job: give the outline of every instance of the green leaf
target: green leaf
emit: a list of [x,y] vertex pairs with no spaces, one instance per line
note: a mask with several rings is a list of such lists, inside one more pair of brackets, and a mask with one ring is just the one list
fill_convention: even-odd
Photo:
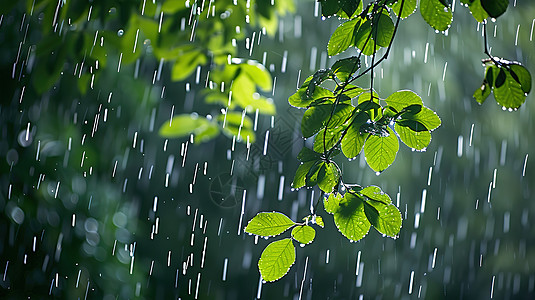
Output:
[[298,168],[295,174],[293,181],[291,185],[293,189],[298,189],[306,185],[306,176],[312,167],[315,165],[316,161],[308,161],[303,163],[298,167]]
[[292,229],[291,235],[293,239],[302,244],[309,244],[314,240],[316,233],[316,231],[311,226],[305,225],[300,225],[302,226],[297,226]]
[[395,130],[399,137],[401,141],[407,145],[407,146],[416,150],[424,150],[429,144],[431,140],[431,133],[428,131],[424,131],[416,132],[412,130],[408,127],[400,126],[397,122],[395,125]]
[[479,104],[483,104],[484,102],[488,97],[491,93],[491,88],[487,82],[485,81],[481,86],[481,87],[476,90],[473,95],[473,96]]
[[340,139],[344,129],[341,125],[340,127],[333,129],[329,128],[325,128],[319,131],[315,138],[313,146],[313,150],[319,153],[323,153],[326,151],[328,151],[336,145]]
[[496,18],[502,15],[506,11],[509,4],[509,0],[481,0],[481,5],[486,12],[487,12],[490,17],[495,18]]
[[387,104],[392,107],[399,112],[403,110],[406,107],[416,104],[423,105],[421,97],[412,91],[408,90],[401,90],[403,91],[398,91],[392,94],[388,97],[385,100]]
[[368,197],[368,198],[387,205],[391,203],[391,199],[388,194],[384,193],[381,189],[380,187],[374,186],[370,186],[363,188],[359,193],[364,196]]
[[246,233],[252,234],[264,237],[269,237],[276,236],[284,232],[296,224],[285,215],[281,213],[277,212],[261,212],[256,215],[253,219],[251,219],[245,229]]
[[[327,124],[324,124],[330,128],[335,128],[343,124],[348,121],[351,117],[352,114],[355,107],[350,104],[342,103],[338,103],[340,104],[337,104],[335,109],[329,121],[328,117],[325,123]],[[342,99],[346,98],[348,97],[343,94],[339,94],[339,99]],[[341,100],[340,102],[344,102],[345,101]]]
[[318,160],[321,156],[320,154],[306,147],[303,147],[299,154],[298,153],[297,159],[301,161],[302,162],[314,161]]
[[322,217],[318,215],[314,215],[313,222],[322,228],[324,228],[324,222]]
[[178,57],[173,66],[171,72],[171,81],[180,81],[185,79],[191,75],[194,72],[198,65],[202,65],[206,63],[207,59],[205,55],[200,51],[198,50],[192,50],[194,51],[187,52]]
[[284,276],[295,262],[295,248],[291,239],[288,238],[270,243],[264,250],[262,253],[258,263],[258,267],[263,280],[270,282],[278,280]]
[[[441,125],[441,120],[435,112],[430,109],[426,107],[422,107],[420,112],[416,114],[412,114],[408,113],[402,115],[402,119],[397,122],[401,125],[405,125],[413,130],[418,132],[426,130],[433,131]],[[404,124],[399,121],[417,121],[416,125],[414,127],[414,123],[410,123],[408,122]],[[421,128],[421,125],[423,125],[424,129]]]
[[331,162],[327,163],[323,163],[320,169],[318,178],[317,183],[319,188],[326,193],[332,193],[337,185],[339,184],[340,180],[340,175],[337,168],[335,164]]
[[241,112],[234,111],[230,111],[225,114],[218,115],[218,119],[223,125],[223,132],[230,137],[236,136],[238,142],[245,142],[254,143],[255,139],[255,133],[253,130],[253,123],[251,119],[246,115]]
[[370,135],[364,146],[364,151],[366,160],[371,169],[377,172],[382,172],[392,164],[395,159],[397,153],[399,149],[399,143],[398,139],[390,127],[387,128],[388,136],[384,136]]
[[350,47],[353,43],[354,34],[356,30],[358,30],[360,24],[360,20],[359,18],[347,21],[339,26],[334,32],[331,36],[327,46],[328,54],[331,56],[341,53]]
[[377,45],[383,47],[387,47],[390,43],[392,39],[394,32],[394,24],[392,20],[388,14],[386,10],[384,12],[375,16],[374,21],[375,26],[372,29],[372,37],[375,41]]
[[307,138],[312,136],[325,126],[325,123],[329,117],[332,109],[332,104],[323,104],[321,105],[313,106],[308,109],[304,114],[301,123],[301,129],[303,137]]
[[513,63],[508,65],[510,69],[511,76],[520,84],[522,89],[525,93],[529,93],[531,91],[532,79],[531,75],[528,69],[521,65],[516,63]]
[[338,209],[340,205],[340,203],[342,199],[342,194],[338,193],[331,193],[328,197],[324,197],[324,208],[326,212],[330,214],[334,214]]
[[219,129],[217,124],[203,117],[198,116],[195,114],[181,114],[183,115],[178,115],[172,118],[171,122],[166,122],[159,128],[159,135],[166,138],[178,138],[187,137],[193,134],[194,136],[194,141],[199,142],[204,142],[213,138],[219,134]]
[[307,97],[311,97],[313,95],[315,88],[330,77],[332,73],[330,69],[328,70],[322,69],[324,70],[319,70],[314,73],[309,83],[308,84],[306,91],[306,95]]
[[398,235],[402,225],[402,219],[400,211],[393,205],[386,205],[382,203],[378,202],[374,202],[366,201],[364,204],[364,211],[366,216],[368,220],[374,227],[378,232],[387,236],[395,238]]
[[363,238],[369,231],[371,225],[364,211],[364,203],[362,199],[348,192],[344,196],[338,208],[334,213],[334,220],[337,227],[342,234],[351,241],[357,241]]
[[358,57],[357,56],[353,56],[351,57],[339,60],[334,63],[331,68],[332,71],[340,81],[344,82],[347,81],[350,75],[355,73],[360,67],[360,61],[358,61]]
[[448,29],[453,19],[453,15],[450,7],[446,7],[438,0],[420,0],[420,10],[421,14],[424,19],[429,25],[435,29],[440,31],[444,31]]
[[391,7],[396,15],[401,17],[403,19],[404,19],[411,15],[416,11],[417,5],[417,0],[405,0],[403,5],[403,9],[400,16],[400,12],[402,0],[398,0],[398,1],[394,3]]
[[488,13],[485,11],[481,4],[481,0],[474,0],[473,2],[469,4],[469,8],[472,15],[476,20],[477,21],[481,23],[482,22],[489,17]]
[[[503,107],[510,109],[515,109],[521,106],[524,102],[526,98],[526,93],[524,92],[520,83],[515,80],[509,71],[504,71],[504,68],[501,68],[498,77],[495,82],[495,86],[493,90],[495,99],[496,99],[497,103]],[[498,82],[501,74],[505,74],[502,84],[498,86]]]
[[369,117],[366,112],[359,112],[355,117],[355,119],[347,130],[347,131],[341,142],[341,148],[344,155],[349,159],[353,159],[361,152],[366,140],[369,135],[368,133],[361,133],[360,130],[361,125],[367,121]]
[[270,74],[268,70],[261,64],[252,60],[248,60],[247,63],[240,64],[242,71],[258,86],[264,91],[268,91],[272,89],[272,79]]
[[301,87],[300,87],[296,93],[289,97],[289,104],[295,107],[303,108],[307,107],[316,101],[324,100],[333,99],[334,97],[333,93],[329,90],[318,86],[313,90],[313,95],[308,96],[306,91],[311,80],[313,76],[309,76],[305,81]]

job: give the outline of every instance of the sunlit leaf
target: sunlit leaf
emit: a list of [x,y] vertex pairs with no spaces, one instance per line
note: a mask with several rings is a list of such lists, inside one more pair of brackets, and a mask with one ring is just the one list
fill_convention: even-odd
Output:
[[316,231],[311,226],[305,225],[301,225],[293,228],[291,234],[292,238],[298,242],[302,244],[309,244],[314,240],[316,233]]
[[359,18],[347,21],[339,26],[334,32],[331,36],[327,46],[328,54],[332,56],[340,53],[344,51],[350,47],[353,43],[354,35],[355,31],[358,30],[360,24],[360,20]]
[[172,118],[171,122],[166,122],[159,128],[159,135],[168,138],[181,138],[190,136],[192,133],[194,136],[194,141],[199,142],[204,142],[213,138],[219,134],[219,129],[216,123],[195,114],[181,114],[183,115],[178,115]]
[[399,137],[401,141],[407,145],[407,146],[416,150],[424,150],[429,144],[431,140],[431,133],[428,131],[422,131],[416,132],[407,127],[402,126],[396,123],[395,126],[395,130]]
[[366,139],[369,135],[368,133],[361,133],[360,130],[361,125],[367,121],[368,116],[365,112],[361,112],[356,115],[355,119],[349,127],[345,135],[342,139],[341,144],[341,148],[344,155],[349,159],[355,158],[362,150],[365,143]]
[[381,172],[390,166],[393,162],[399,149],[399,142],[397,137],[390,127],[387,128],[388,136],[384,136],[370,135],[364,146],[364,150],[366,161],[370,167],[372,169],[376,172]]
[[324,198],[324,208],[326,212],[330,214],[334,214],[338,209],[340,205],[340,201],[342,200],[342,194],[338,193],[331,193],[329,196]]
[[318,215],[315,215],[314,219],[316,224],[322,228],[324,228],[324,222],[322,217]]
[[258,263],[258,267],[263,280],[270,282],[275,281],[283,277],[289,270],[295,261],[295,248],[291,239],[287,238],[270,243],[264,250],[262,253]]
[[306,185],[306,176],[310,170],[314,165],[316,161],[315,160],[313,161],[309,161],[305,162],[299,166],[295,174],[292,184],[292,188],[297,189],[298,189]]
[[379,187],[375,186],[370,186],[363,188],[359,193],[364,196],[368,197],[368,198],[384,204],[389,204],[391,203],[391,199],[388,194],[384,193]]
[[252,81],[264,91],[268,91],[272,89],[272,79],[270,74],[266,68],[261,64],[252,60],[249,60],[245,63],[239,64],[242,70]]
[[269,237],[276,236],[284,232],[296,224],[285,215],[281,213],[275,212],[261,212],[256,215],[253,219],[251,219],[245,229],[245,232],[248,233],[258,235],[264,237]]
[[404,0],[402,11],[400,15],[401,6],[402,2],[403,1],[399,0],[396,2],[391,6],[394,12],[397,16],[400,16],[404,19],[411,15],[416,11],[417,5],[417,0]]
[[336,145],[340,139],[344,129],[342,126],[335,129],[325,128],[319,131],[317,135],[315,136],[313,148],[315,152],[322,153],[328,151]]
[[327,163],[324,163],[320,169],[318,178],[317,183],[319,188],[326,193],[332,193],[335,188],[338,184],[340,179],[340,175],[337,168],[335,164],[331,162]]
[[420,10],[421,14],[424,19],[429,25],[435,29],[440,31],[444,31],[448,29],[453,19],[453,15],[450,7],[445,6],[438,0],[420,0]]
[[178,57],[173,65],[171,72],[171,80],[176,81],[180,81],[185,79],[191,75],[194,72],[198,65],[202,65],[206,63],[207,59],[205,55],[201,51],[197,50],[192,50],[184,53]]
[[357,241],[363,238],[369,231],[371,225],[364,211],[364,203],[362,199],[348,192],[344,196],[338,208],[334,213],[334,220],[337,227],[342,234],[351,241]]
[[[416,121],[415,125],[409,123],[403,124],[403,122],[399,122],[400,124],[410,128],[414,131],[418,132],[427,130],[432,131],[439,127],[441,124],[441,120],[435,112],[430,109],[426,107],[422,107],[420,112],[416,114],[403,114],[402,117],[403,119],[399,121],[405,120],[410,121]],[[422,124],[425,127],[420,128]]]
[[476,90],[473,95],[473,96],[479,104],[483,104],[484,102],[488,97],[491,93],[491,88],[487,82],[485,81],[481,86],[481,87]]
[[482,6],[480,0],[474,0],[470,5],[469,3],[469,8],[472,15],[478,22],[482,22],[490,16],[488,14]]
[[389,205],[379,202],[366,201],[364,204],[364,211],[366,216],[368,220],[375,229],[382,234],[391,237],[396,237],[399,233],[402,223],[402,219],[400,211],[393,205]]
[[401,90],[403,91],[398,91],[392,94],[388,97],[385,100],[388,105],[392,107],[398,111],[402,111],[404,108],[414,104],[423,105],[421,97],[412,91],[408,90]]

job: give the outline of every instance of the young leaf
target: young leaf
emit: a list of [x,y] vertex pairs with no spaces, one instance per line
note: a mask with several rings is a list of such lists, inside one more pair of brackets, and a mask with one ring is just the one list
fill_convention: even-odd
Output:
[[331,193],[328,197],[324,197],[324,208],[327,213],[332,214],[336,213],[339,207],[342,200],[342,194],[338,193]]
[[325,163],[320,171],[320,175],[318,178],[317,183],[319,188],[326,193],[332,193],[340,181],[340,175],[337,168],[335,164],[331,162]]
[[481,0],[481,5],[486,12],[493,18],[497,18],[501,15],[506,11],[509,4],[509,0]]
[[399,136],[400,140],[404,143],[409,147],[416,150],[424,150],[429,144],[431,140],[431,133],[428,131],[423,131],[417,132],[412,130],[408,127],[401,126],[397,122],[394,127],[396,132]]
[[482,22],[490,16],[488,14],[482,6],[480,0],[474,0],[473,2],[469,4],[469,8],[472,15],[476,20],[477,21],[481,23]]
[[375,186],[370,186],[363,188],[360,192],[361,195],[368,197],[368,198],[373,200],[387,205],[391,203],[391,199],[388,194],[384,193],[379,187]]
[[401,228],[402,222],[401,214],[399,210],[393,205],[387,205],[379,202],[375,202],[365,201],[364,204],[364,211],[366,216],[368,220],[374,227],[380,233],[390,237],[396,237],[399,232]]
[[355,31],[359,29],[361,19],[357,18],[352,20],[347,21],[339,26],[334,32],[331,36],[327,46],[328,54],[331,56],[341,53],[350,47],[354,42],[353,40]]
[[299,166],[295,174],[292,184],[292,188],[297,189],[301,188],[301,187],[305,186],[306,182],[306,176],[310,170],[314,165],[317,161],[307,161],[300,165]]
[[245,229],[245,232],[252,234],[258,235],[264,237],[270,237],[278,235],[284,232],[296,224],[285,215],[281,213],[275,212],[268,213],[266,212],[261,212],[256,215],[253,219],[251,219]]
[[278,280],[284,276],[295,262],[295,248],[291,238],[288,238],[270,243],[264,250],[262,253],[258,263],[258,267],[263,280],[270,282]]
[[476,90],[473,95],[473,96],[479,104],[483,104],[484,102],[488,97],[491,93],[491,88],[487,82],[485,81],[481,86],[481,87]]
[[370,135],[364,146],[364,151],[366,160],[371,169],[372,169],[376,172],[382,172],[392,164],[395,159],[397,153],[399,149],[399,143],[398,139],[390,127],[387,128],[388,136],[384,136]]
[[313,222],[314,222],[319,226],[322,228],[324,228],[324,222],[322,217],[318,215],[314,215]]
[[[515,80],[509,71],[504,71],[503,84],[499,74],[497,78],[496,77],[494,92],[494,96],[498,104],[503,107],[511,109],[515,109],[521,106],[524,102],[526,98],[526,94],[523,90],[521,85]],[[501,84],[499,86],[498,84],[499,79]],[[501,67],[501,71],[505,70]]]
[[[429,25],[435,29],[440,31],[444,31],[448,29],[453,19],[453,15],[450,7],[445,6],[438,0],[420,0],[420,10],[421,14],[424,19]],[[489,1],[495,1],[491,0]]]
[[358,197],[348,192],[344,196],[338,208],[334,213],[334,220],[337,227],[342,234],[351,241],[357,241],[363,238],[369,231],[371,225],[366,216],[364,210],[364,202]]
[[298,242],[302,244],[309,244],[314,240],[316,233],[316,231],[311,226],[305,225],[301,225],[293,228],[291,234],[292,238]]

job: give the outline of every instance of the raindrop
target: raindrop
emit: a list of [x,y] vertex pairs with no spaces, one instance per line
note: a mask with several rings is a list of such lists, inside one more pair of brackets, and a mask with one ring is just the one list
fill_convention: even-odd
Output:
[[118,36],[120,37],[124,35],[124,30],[123,29],[119,29],[117,33]]

